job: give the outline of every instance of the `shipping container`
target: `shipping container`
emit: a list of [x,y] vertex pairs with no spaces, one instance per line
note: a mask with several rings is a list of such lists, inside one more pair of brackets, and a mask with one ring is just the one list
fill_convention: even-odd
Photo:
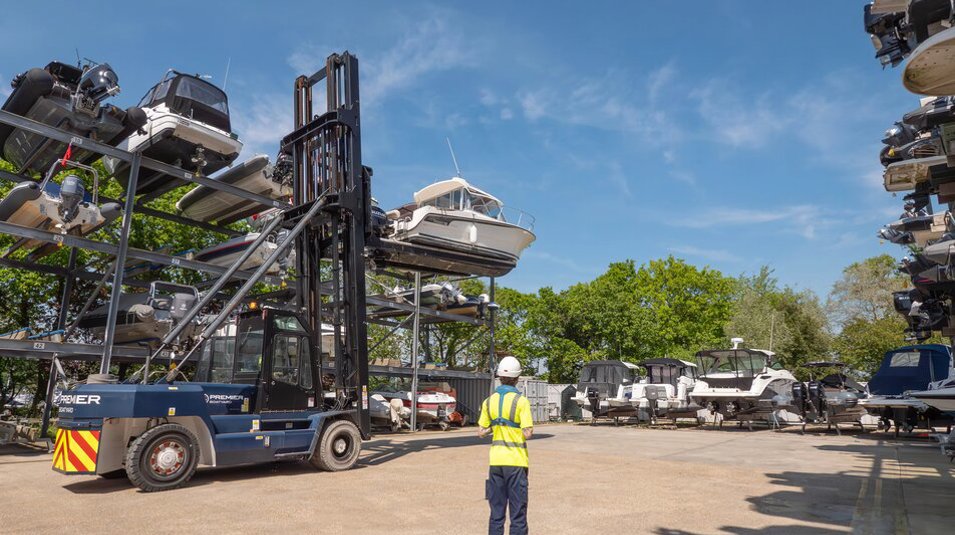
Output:
[[533,420],[535,423],[549,421],[548,392],[548,382],[531,377],[520,377],[517,387],[526,398],[530,401]]
[[577,391],[575,384],[548,384],[548,416],[551,421],[580,421],[583,417],[581,407],[572,400]]
[[491,380],[479,378],[450,378],[445,380],[455,390],[457,411],[464,415],[468,425],[476,424],[480,415],[481,403],[489,396],[491,389]]

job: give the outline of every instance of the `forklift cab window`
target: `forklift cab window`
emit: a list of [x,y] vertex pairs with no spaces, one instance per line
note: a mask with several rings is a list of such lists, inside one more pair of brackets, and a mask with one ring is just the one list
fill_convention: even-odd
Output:
[[272,376],[274,380],[283,382],[289,384],[298,385],[299,379],[300,337],[290,334],[281,334],[274,337],[273,342],[273,363]]
[[309,348],[308,339],[300,336],[299,341],[301,367],[300,382],[300,386],[309,391],[312,387],[312,371],[311,358]]
[[283,331],[289,331],[301,333],[305,333],[306,331],[295,316],[287,315],[276,315],[274,318],[274,326],[276,330]]
[[236,345],[236,374],[258,374],[262,365],[262,361],[264,330],[264,321],[260,316],[240,322]]

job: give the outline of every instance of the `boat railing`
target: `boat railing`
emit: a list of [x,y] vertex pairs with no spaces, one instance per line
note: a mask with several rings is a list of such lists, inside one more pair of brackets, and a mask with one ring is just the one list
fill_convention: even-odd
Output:
[[500,218],[508,223],[524,228],[524,229],[532,232],[536,221],[536,218],[530,214],[520,209],[507,206],[502,207]]

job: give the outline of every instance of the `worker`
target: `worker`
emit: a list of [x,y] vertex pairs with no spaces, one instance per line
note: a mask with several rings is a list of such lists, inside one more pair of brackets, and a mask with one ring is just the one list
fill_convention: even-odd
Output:
[[511,535],[523,535],[527,533],[528,479],[529,462],[526,442],[533,434],[533,421],[529,402],[515,386],[522,372],[521,364],[516,358],[509,356],[502,359],[497,370],[497,375],[502,383],[491,396],[484,400],[479,421],[479,438],[493,434],[490,452],[489,475],[486,485],[486,498],[490,504],[489,535],[503,535],[505,520],[509,508]]

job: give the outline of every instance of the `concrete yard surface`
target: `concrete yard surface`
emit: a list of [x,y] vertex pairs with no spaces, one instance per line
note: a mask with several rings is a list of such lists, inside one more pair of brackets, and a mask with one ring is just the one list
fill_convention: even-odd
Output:
[[[928,439],[894,439],[882,433],[844,434],[702,429],[654,430],[624,427],[559,424],[539,426],[529,445],[531,458],[529,522],[532,534],[599,533],[679,535],[708,534],[952,533],[955,525],[955,468]],[[321,473],[304,463],[293,462],[225,469],[201,469],[186,488],[160,493],[141,493],[126,481],[61,475],[50,470],[50,454],[19,447],[0,448],[0,533],[242,533],[283,532],[409,534],[486,533],[487,505],[483,499],[488,443],[475,437],[472,429],[454,431],[380,436],[365,444],[359,468],[343,473]]]

